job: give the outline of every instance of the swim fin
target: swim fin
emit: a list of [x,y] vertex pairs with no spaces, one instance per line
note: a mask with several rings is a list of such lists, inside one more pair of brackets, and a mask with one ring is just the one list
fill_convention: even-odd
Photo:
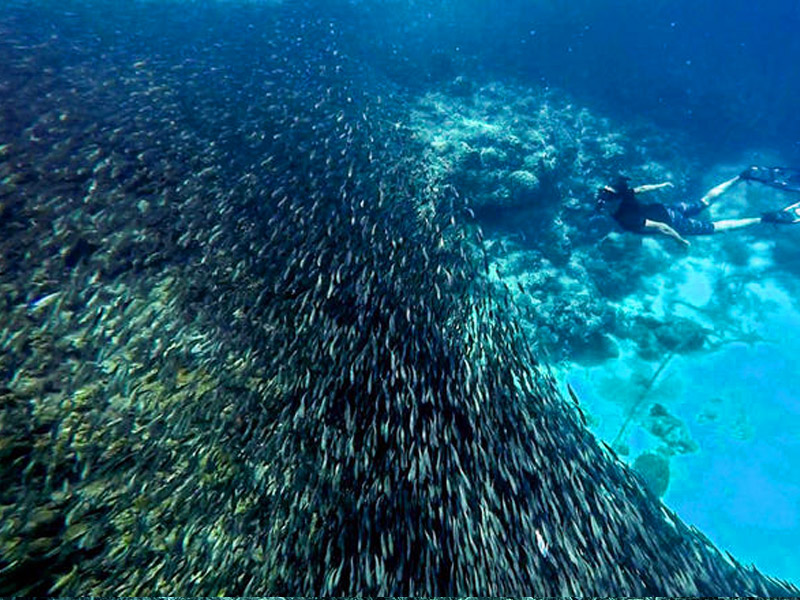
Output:
[[758,182],[771,187],[785,191],[800,192],[800,169],[796,169],[785,167],[773,167],[751,166],[739,175],[740,179]]
[[763,222],[781,224],[793,224],[800,223],[800,202],[795,203],[787,206],[780,210],[762,213],[761,221]]

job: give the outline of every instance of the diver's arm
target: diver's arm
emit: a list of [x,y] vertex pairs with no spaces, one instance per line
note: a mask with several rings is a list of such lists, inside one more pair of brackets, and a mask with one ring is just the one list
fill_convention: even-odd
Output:
[[647,184],[638,186],[633,189],[634,193],[640,193],[647,192],[667,187],[674,187],[671,182],[666,182],[658,184]]
[[663,222],[646,219],[644,226],[648,231],[665,235],[674,239],[683,245],[688,247],[691,244],[669,225]]

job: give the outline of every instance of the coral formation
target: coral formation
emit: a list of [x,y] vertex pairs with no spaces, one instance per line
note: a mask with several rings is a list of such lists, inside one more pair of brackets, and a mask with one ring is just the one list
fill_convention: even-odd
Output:
[[667,455],[692,453],[697,451],[698,447],[692,438],[685,424],[673,415],[661,404],[654,403],[650,408],[644,422],[644,426],[651,434],[660,439],[664,443],[663,450]]
[[669,314],[666,319],[658,319],[652,316],[634,314],[627,318],[625,328],[618,333],[635,341],[639,355],[643,358],[649,360],[658,360],[666,354],[673,352],[688,353],[702,349],[706,343],[709,331],[700,324],[690,319]]
[[[431,92],[420,100],[412,113],[411,125],[429,149],[427,158],[435,176],[453,183],[468,196],[473,207],[480,212],[507,210],[538,211],[544,218],[545,212],[557,206],[549,198],[554,192],[555,180],[574,170],[596,176],[599,161],[610,161],[625,154],[620,135],[612,130],[608,122],[594,118],[585,110],[577,110],[551,93],[527,88],[510,87],[496,82],[480,85],[471,82],[469,86],[458,85],[458,93]],[[528,229],[532,234],[547,230],[544,219]]]
[[654,452],[644,452],[637,457],[633,464],[633,468],[643,479],[646,485],[656,496],[661,497],[665,494],[669,484],[670,471],[668,458],[660,453]]

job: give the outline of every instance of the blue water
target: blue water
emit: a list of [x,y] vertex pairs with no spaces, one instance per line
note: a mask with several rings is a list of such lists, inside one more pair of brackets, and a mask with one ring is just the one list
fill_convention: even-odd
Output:
[[[800,86],[796,65],[800,47],[797,31],[800,20],[800,5],[788,0],[761,2],[734,0],[721,5],[715,1],[630,3],[623,0],[580,0],[573,2],[552,2],[457,0],[446,2],[355,2],[368,26],[381,28],[382,38],[372,59],[378,59],[402,85],[417,86],[472,68],[490,77],[509,78],[561,88],[601,108],[608,114],[629,119],[650,119],[669,127],[693,132],[693,142],[718,157],[727,157],[737,149],[757,147],[765,143],[792,153],[791,160],[800,149],[800,124],[792,117]],[[365,44],[374,52],[375,40]]]

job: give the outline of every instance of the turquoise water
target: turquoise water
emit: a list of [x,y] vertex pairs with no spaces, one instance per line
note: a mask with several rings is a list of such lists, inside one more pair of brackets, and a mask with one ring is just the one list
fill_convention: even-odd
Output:
[[[789,548],[800,531],[800,433],[793,425],[800,415],[797,400],[800,388],[795,376],[795,358],[800,346],[783,334],[780,345],[734,346],[700,365],[686,365],[682,371],[688,379],[707,382],[704,388],[722,397],[734,400],[746,416],[748,430],[746,439],[741,440],[713,426],[696,426],[697,439],[702,448],[695,461],[688,458],[678,464],[675,485],[665,497],[666,502],[710,535],[720,546],[728,548],[743,561],[750,562],[797,579],[800,574],[800,564]],[[771,333],[779,335],[800,325],[800,316],[793,312],[775,315],[775,321],[766,324]],[[676,406],[676,412],[688,420],[695,411],[692,400],[687,398]]]
[[[742,562],[796,579],[800,576],[800,561],[791,549],[800,532],[800,432],[795,425],[800,417],[800,383],[796,377],[796,358],[800,345],[793,333],[800,325],[800,314],[791,297],[774,282],[767,279],[756,284],[761,297],[776,303],[773,309],[756,323],[760,335],[771,342],[735,343],[700,357],[674,357],[659,379],[668,390],[657,397],[686,425],[699,451],[674,457],[670,462],[671,478],[663,501],[686,520],[706,533],[719,547],[728,550]],[[626,412],[599,383],[616,366],[612,363],[587,369],[576,367],[565,377],[581,395],[596,421],[595,432],[609,442],[613,441]],[[680,297],[700,306],[710,300],[708,280],[696,271],[677,287]],[[641,428],[628,437],[631,458],[654,446],[654,437]],[[715,267],[703,262],[709,273]]]

